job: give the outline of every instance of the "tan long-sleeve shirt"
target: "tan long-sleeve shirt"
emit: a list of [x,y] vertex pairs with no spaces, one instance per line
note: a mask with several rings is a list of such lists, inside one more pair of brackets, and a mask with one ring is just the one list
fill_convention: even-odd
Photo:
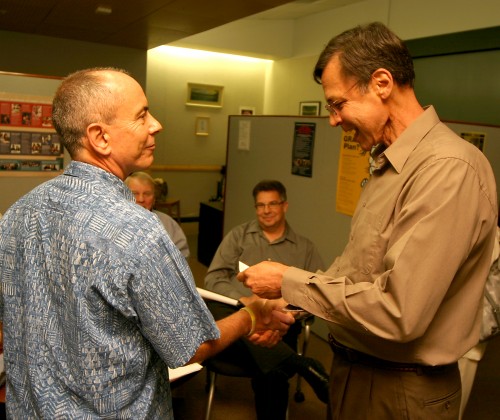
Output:
[[478,341],[484,285],[489,268],[497,221],[497,201],[495,181],[489,162],[478,149],[460,138],[441,122],[433,108],[429,107],[394,143],[375,159],[375,170],[361,195],[352,223],[349,240],[344,251],[324,274],[314,274],[292,267],[287,270],[283,279],[282,293],[285,300],[329,321],[330,331],[338,341],[349,347],[388,360],[438,365],[456,361]]

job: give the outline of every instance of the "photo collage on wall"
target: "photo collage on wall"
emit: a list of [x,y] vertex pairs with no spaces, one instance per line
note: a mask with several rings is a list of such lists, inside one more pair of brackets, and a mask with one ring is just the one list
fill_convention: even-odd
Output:
[[[0,155],[4,155],[0,161],[0,170],[45,171],[57,171],[62,169],[62,160],[61,156],[63,152],[59,136],[54,132],[36,132],[36,128],[53,129],[52,122],[52,106],[48,104],[27,103],[7,101],[0,101]],[[16,127],[30,128],[30,131],[16,130]],[[37,156],[37,159],[28,159],[25,155]],[[48,156],[56,156],[61,158],[55,159]],[[47,160],[40,159],[44,156],[47,156]],[[9,155],[8,159],[5,155]]]
[[48,104],[25,103],[21,102],[1,101],[0,104],[0,126],[21,127],[30,127],[53,128],[52,123],[52,105]]

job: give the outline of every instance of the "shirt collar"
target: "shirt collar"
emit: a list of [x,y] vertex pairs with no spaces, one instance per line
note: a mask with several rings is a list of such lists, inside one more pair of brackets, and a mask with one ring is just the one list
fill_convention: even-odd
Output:
[[[275,241],[272,242],[274,243],[278,243],[287,240],[291,242],[296,243],[297,241],[297,237],[295,233],[290,227],[287,221],[286,220],[285,234],[279,239]],[[249,225],[248,229],[247,230],[248,233],[259,233],[261,236],[265,237],[259,224],[257,220],[252,220]]]
[[97,166],[86,163],[72,160],[64,171],[63,175],[81,178],[89,178],[102,181],[111,185],[109,186],[115,189],[129,201],[135,202],[134,196],[130,189],[126,186],[122,180],[115,175]]
[[371,167],[375,171],[380,170],[389,162],[395,170],[400,174],[409,156],[419,143],[434,126],[440,122],[439,118],[433,106],[427,106],[422,114],[417,117],[389,147],[381,145],[376,146],[372,153],[373,163]]

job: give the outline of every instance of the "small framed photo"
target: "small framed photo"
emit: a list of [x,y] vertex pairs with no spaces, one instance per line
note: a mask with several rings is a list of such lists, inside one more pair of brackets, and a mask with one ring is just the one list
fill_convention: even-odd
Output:
[[222,86],[209,85],[192,83],[188,83],[188,89],[187,100],[186,104],[190,106],[213,107],[220,108],[222,107],[223,91],[224,87]]
[[299,115],[304,116],[320,116],[321,108],[321,102],[319,101],[308,101],[306,102],[300,102],[299,107]]
[[195,129],[195,135],[198,136],[208,136],[209,134],[210,122],[210,118],[208,117],[198,117],[196,118]]
[[240,106],[239,109],[239,114],[242,115],[255,115],[255,107],[247,106]]

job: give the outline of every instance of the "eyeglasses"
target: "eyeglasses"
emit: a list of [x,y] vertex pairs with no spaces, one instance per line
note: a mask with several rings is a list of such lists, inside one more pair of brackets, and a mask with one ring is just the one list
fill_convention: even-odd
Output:
[[[333,116],[338,116],[341,111],[342,111],[343,105],[349,100],[345,99],[340,99],[332,102],[328,102],[325,106],[325,108],[329,113],[335,115]],[[354,83],[350,88],[341,95],[341,97],[345,97],[353,88],[359,84],[359,80],[358,82]]]
[[259,211],[263,211],[267,206],[270,210],[274,210],[284,203],[284,201],[273,201],[266,204],[264,203],[256,203],[255,206],[256,210]]

